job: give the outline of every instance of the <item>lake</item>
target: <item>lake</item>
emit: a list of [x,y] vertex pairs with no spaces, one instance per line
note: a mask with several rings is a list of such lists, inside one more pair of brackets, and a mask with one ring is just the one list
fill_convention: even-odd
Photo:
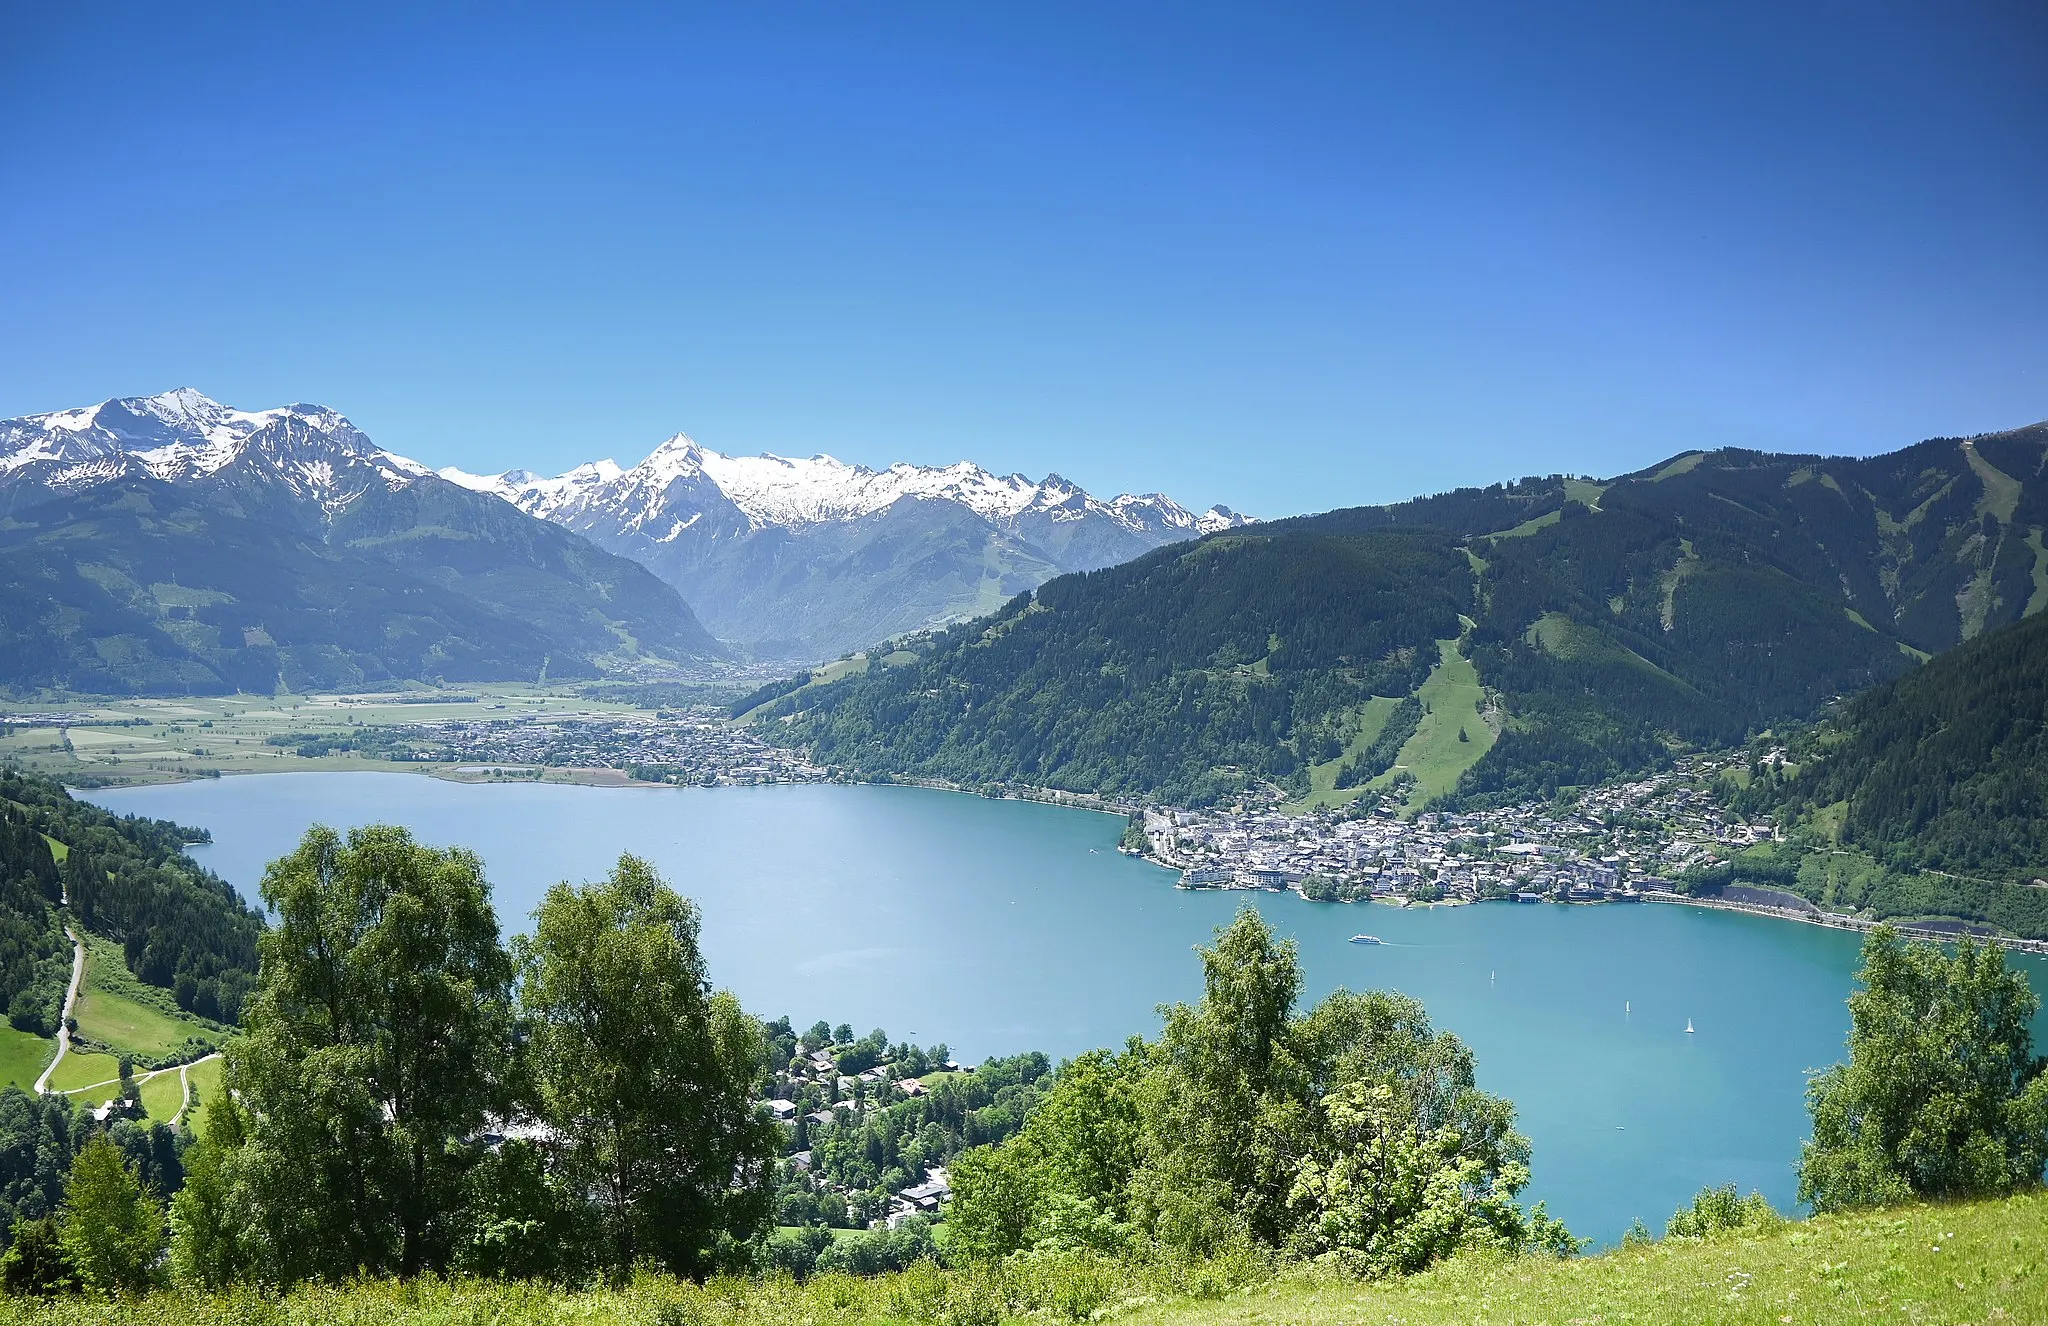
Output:
[[[302,773],[247,776],[81,794],[110,809],[206,827],[215,839],[192,854],[254,899],[265,863],[290,850],[307,826],[397,822],[434,845],[467,845],[483,856],[506,931],[521,929],[550,883],[600,877],[622,850],[645,856],[701,906],[711,975],[758,1015],[886,1028],[891,1038],[946,1043],[962,1061],[1038,1048],[1057,1058],[1158,1030],[1157,1003],[1199,997],[1200,965],[1192,950],[1248,901],[1299,944],[1310,999],[1339,986],[1396,989],[1424,1001],[1434,1021],[1474,1047],[1482,1088],[1512,1098],[1535,1149],[1531,1190],[1581,1235],[1612,1243],[1637,1215],[1656,1228],[1701,1185],[1735,1182],[1790,1210],[1799,1144],[1806,1135],[1805,1074],[1841,1058],[1859,937],[1812,926],[1673,905],[1493,905],[1427,909],[1309,904],[1294,896],[1180,892],[1170,871],[1116,853],[1120,817],[905,787],[832,786],[696,789],[460,784],[409,773]],[[2018,957],[2038,990],[2048,990],[2048,962]],[[1383,937],[1384,947],[1347,944],[1361,930]]]

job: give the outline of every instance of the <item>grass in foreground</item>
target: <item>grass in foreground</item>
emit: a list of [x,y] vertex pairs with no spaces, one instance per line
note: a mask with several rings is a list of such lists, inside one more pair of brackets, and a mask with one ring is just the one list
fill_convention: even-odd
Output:
[[1153,1326],[1222,1326],[1226,1323],[1324,1324],[1398,1321],[1411,1326],[1475,1322],[1536,1326],[1549,1323],[1827,1323],[1881,1320],[1942,1323],[2048,1322],[2048,1196],[2039,1192],[2001,1202],[1911,1207],[1870,1214],[1790,1223],[1767,1234],[1700,1243],[1674,1240],[1567,1262],[1467,1260],[1407,1280],[1378,1286],[1285,1278],[1217,1304],[1146,1309],[1128,1320]]
[[880,1326],[884,1323],[990,1326],[1006,1321],[1122,1320],[1141,1326],[1220,1326],[1244,1322],[1302,1326],[1396,1322],[1410,1326],[1653,1323],[2048,1322],[2048,1196],[2036,1193],[2002,1202],[1923,1207],[1790,1224],[1764,1235],[1701,1243],[1671,1241],[1575,1261],[1464,1259],[1407,1281],[1363,1283],[1313,1271],[1290,1274],[1230,1292],[1253,1268],[1251,1264],[1145,1270],[1077,1257],[1009,1273],[1001,1283],[984,1272],[942,1272],[928,1265],[870,1281],[825,1274],[800,1287],[786,1280],[721,1280],[702,1287],[649,1276],[622,1290],[569,1292],[533,1285],[464,1281],[366,1284],[300,1290],[280,1300],[246,1290],[223,1296],[158,1295],[120,1302],[0,1300],[0,1326],[214,1326],[424,1326],[618,1323],[623,1326]]

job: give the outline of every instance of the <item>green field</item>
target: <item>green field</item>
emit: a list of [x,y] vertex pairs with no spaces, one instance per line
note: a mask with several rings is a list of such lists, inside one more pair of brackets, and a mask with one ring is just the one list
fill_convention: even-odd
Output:
[[153,1120],[168,1122],[177,1115],[181,1102],[180,1077],[177,1069],[169,1069],[157,1073],[141,1083],[139,1090],[141,1101],[148,1116]]
[[89,712],[92,721],[63,729],[24,728],[0,737],[0,762],[68,779],[88,778],[113,783],[160,781],[214,771],[255,772],[314,770],[407,770],[421,767],[347,753],[302,759],[291,748],[268,745],[268,738],[289,733],[340,734],[367,727],[433,722],[455,718],[475,720],[552,715],[625,715],[645,712],[631,705],[599,702],[548,688],[512,683],[467,685],[441,703],[401,703],[390,694],[255,697],[246,695],[174,699],[97,699],[10,706],[15,712]]
[[[831,684],[850,676],[867,673],[871,666],[870,655],[863,650],[813,669],[809,680],[795,689],[792,694]],[[917,655],[898,650],[886,655],[882,661],[889,666],[898,666],[915,660]],[[740,721],[747,723],[760,722],[768,705],[763,705],[743,715]],[[1001,604],[990,604],[990,610]]]
[[1291,814],[1350,802],[1366,792],[1366,787],[1335,788],[1335,778],[1344,763],[1367,750],[1379,736],[1400,700],[1390,697],[1374,696],[1356,711],[1358,729],[1339,756],[1330,762],[1309,766],[1310,790],[1307,796],[1285,808]]
[[1512,538],[1525,537],[1557,523],[1561,520],[1561,510],[1552,510],[1543,514],[1524,521],[1510,529],[1500,532],[1490,537],[1501,538]]
[[55,1052],[55,1040],[36,1036],[0,1022],[0,1085],[12,1084],[29,1091]]
[[156,1057],[174,1052],[193,1035],[216,1041],[219,1034],[197,1020],[169,1013],[123,993],[121,987],[135,982],[125,969],[119,948],[106,939],[90,938],[87,975],[75,1012],[80,1036],[135,1054]]
[[646,1326],[699,1323],[703,1326],[954,1326],[1111,1319],[1139,1326],[1346,1326],[1355,1324],[1541,1326],[1824,1326],[1844,1322],[2013,1324],[2048,1322],[2048,1198],[2038,1192],[2004,1202],[1912,1207],[1870,1215],[1792,1223],[1764,1235],[1703,1242],[1670,1241],[1569,1261],[1468,1257],[1405,1280],[1364,1282],[1325,1271],[1297,1271],[1266,1278],[1253,1265],[1133,1266],[1076,1254],[1002,1272],[943,1272],[928,1264],[872,1280],[825,1274],[808,1281],[716,1279],[703,1287],[648,1273],[619,1289],[565,1290],[541,1284],[454,1279],[305,1286],[280,1296],[247,1291],[220,1297],[162,1293],[127,1299],[0,1299],[0,1326],[217,1326],[259,1320],[273,1326],[515,1326],[583,1322]]
[[[68,1093],[102,1083],[116,1083],[119,1076],[119,1059],[111,1054],[82,1054],[69,1051],[51,1078],[50,1089]],[[95,1104],[117,1093],[114,1085],[107,1085],[93,1091],[81,1093],[81,1098]]]
[[1493,745],[1498,736],[1482,715],[1484,692],[1473,664],[1459,652],[1457,640],[1441,640],[1441,660],[1416,693],[1427,709],[1414,736],[1403,747],[1392,770],[1374,783],[1382,787],[1404,769],[1417,780],[1402,813],[1409,815],[1419,812],[1426,803],[1450,791],[1464,772],[1479,760]]
[[1765,1235],[1701,1243],[1674,1240],[1568,1262],[1471,1260],[1388,1285],[1284,1281],[1217,1304],[1149,1309],[1123,1319],[1137,1326],[1222,1326],[1256,1322],[1324,1326],[1357,1322],[1399,1322],[1417,1326],[1475,1322],[1536,1323],[1828,1323],[1868,1321],[1967,1323],[2048,1322],[2048,1197],[2038,1192],[2005,1202],[1913,1207],[1869,1215],[1797,1222]]
[[186,1116],[183,1122],[198,1136],[205,1136],[208,1103],[220,1098],[222,1090],[223,1061],[217,1057],[191,1066],[187,1071],[187,1076],[198,1102]]

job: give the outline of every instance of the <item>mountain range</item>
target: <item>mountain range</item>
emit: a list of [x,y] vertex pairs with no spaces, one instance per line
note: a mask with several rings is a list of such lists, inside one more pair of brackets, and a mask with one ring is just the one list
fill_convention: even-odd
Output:
[[678,589],[713,633],[759,654],[805,661],[834,657],[901,633],[983,613],[1057,575],[1121,563],[1159,546],[1252,523],[1223,506],[1195,514],[1160,493],[1099,499],[1056,474],[1035,482],[1021,475],[999,476],[968,462],[935,468],[898,464],[879,471],[821,455],[804,459],[727,456],[677,434],[630,470],[604,459],[549,478],[517,470],[489,477],[444,468],[441,476],[583,534],[598,546],[640,562]]
[[[851,770],[985,784],[1015,782],[1182,802],[1209,800],[1262,781],[1300,795],[1409,786],[1405,806],[1514,801],[1664,762],[1677,748],[1734,742],[1908,671],[1921,659],[2048,607],[2048,424],[2002,434],[1934,440],[1868,459],[1730,451],[1690,452],[1606,482],[1553,475],[1226,531],[1107,570],[1056,579],[983,619],[935,634],[889,660],[760,704],[759,730]],[[1415,723],[1414,715],[1454,701],[1462,722]],[[1401,741],[1381,740],[1399,714]]]
[[667,674],[727,655],[671,588],[638,564],[376,447],[340,413],[309,404],[245,413],[185,389],[0,422],[0,644],[8,661],[4,685],[105,693],[169,693],[349,688],[415,680],[467,681]]

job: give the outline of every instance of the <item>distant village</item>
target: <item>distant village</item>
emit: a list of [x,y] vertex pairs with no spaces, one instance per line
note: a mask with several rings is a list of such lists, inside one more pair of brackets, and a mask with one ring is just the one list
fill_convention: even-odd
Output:
[[1669,889],[1669,876],[1773,836],[1769,824],[1743,822],[1717,803],[1710,786],[1734,756],[1688,757],[1667,773],[1585,791],[1568,807],[1546,802],[1456,814],[1428,812],[1406,821],[1384,802],[1296,815],[1271,806],[1202,811],[1154,809],[1143,812],[1144,856],[1181,871],[1181,888],[1292,890],[1311,900],[1448,904],[1501,898],[1525,901],[1625,901]]
[[641,716],[469,718],[408,725],[399,730],[410,739],[437,748],[417,758],[501,766],[607,768],[623,770],[640,781],[707,786],[751,785],[824,781],[826,771],[806,761],[799,752],[770,746],[744,726],[726,721],[718,713],[687,710],[666,710]]
[[[1773,836],[1770,824],[1745,822],[1721,805],[1712,785],[1739,755],[1685,756],[1671,769],[1638,780],[1583,790],[1568,803],[1538,802],[1458,814],[1430,812],[1404,820],[1386,800],[1291,814],[1277,801],[1210,809],[1144,808],[1142,855],[1179,872],[1183,888],[1294,891],[1311,900],[1452,903],[1486,900],[1623,901],[1668,889],[1671,876]],[[637,716],[467,718],[411,725],[399,730],[423,748],[416,757],[489,766],[614,768],[643,781],[712,786],[834,781],[841,776],[710,711],[666,710]]]

